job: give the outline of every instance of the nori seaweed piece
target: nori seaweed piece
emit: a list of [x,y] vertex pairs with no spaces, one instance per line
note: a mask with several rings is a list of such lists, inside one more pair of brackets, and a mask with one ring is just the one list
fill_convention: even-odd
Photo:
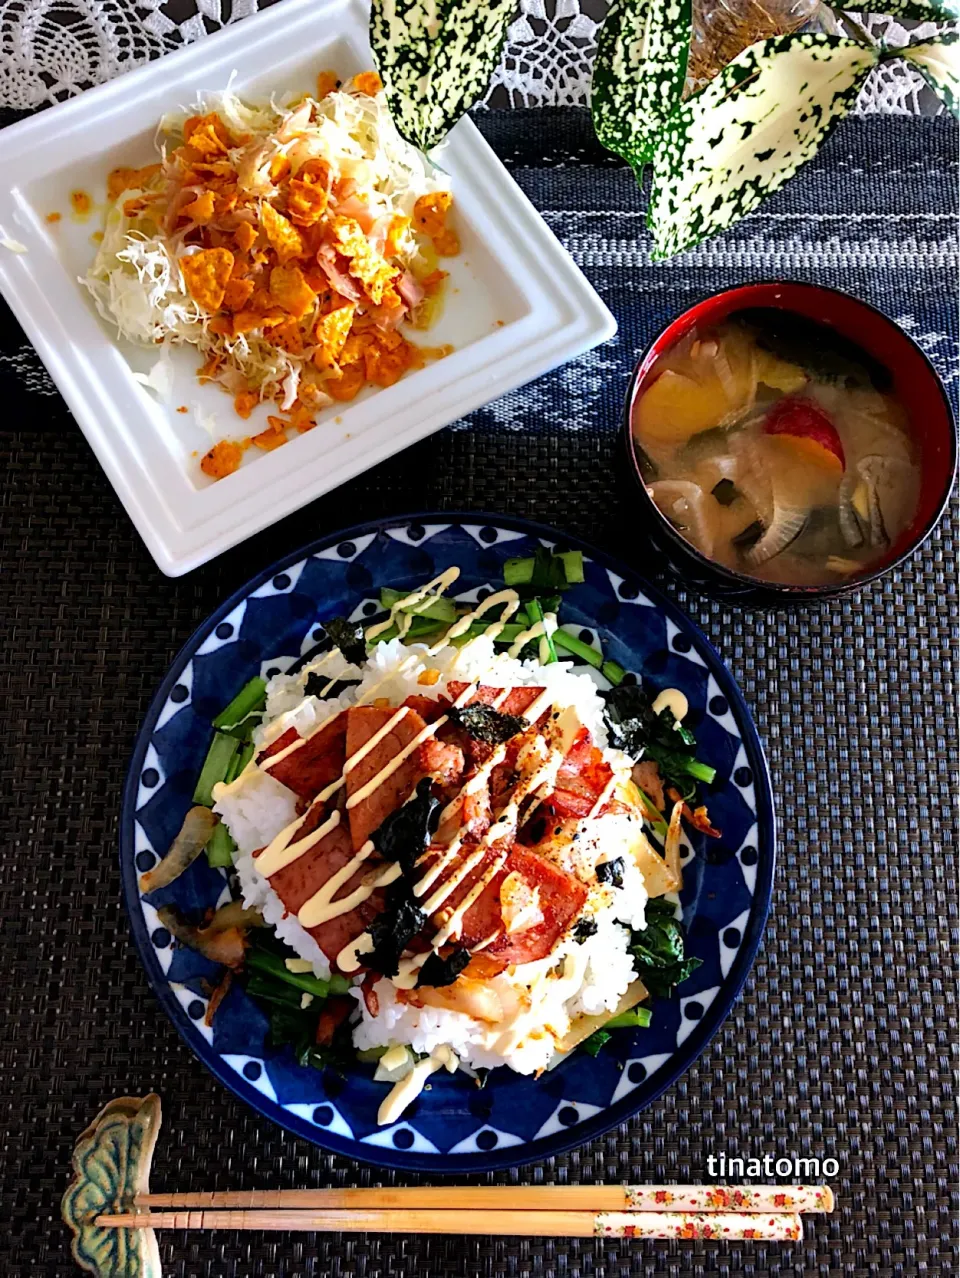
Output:
[[[314,695],[319,697],[323,693],[326,698],[338,697],[345,689],[358,686],[361,681],[356,679],[332,680],[316,671],[311,671],[308,676],[304,686],[305,695]],[[330,685],[328,692],[323,691]]]
[[358,622],[352,622],[344,617],[337,617],[321,623],[323,629],[329,638],[338,648],[347,661],[355,665],[362,665],[367,656],[363,625]]
[[485,704],[477,703],[459,708],[452,708],[447,712],[450,719],[464,728],[471,737],[488,745],[495,746],[505,743],[529,726],[528,721],[522,716],[504,714]]
[[417,983],[418,987],[424,986],[441,987],[453,984],[468,964],[471,956],[469,950],[463,947],[455,949],[446,959],[433,952],[423,965]]
[[596,866],[596,876],[599,883],[608,883],[617,888],[622,888],[623,882],[624,861],[621,856],[611,861],[602,862]]
[[388,891],[386,909],[368,926],[374,948],[363,956],[364,964],[386,976],[395,976],[399,970],[399,961],[409,942],[427,923],[427,915],[417,905],[410,886],[406,880],[400,878]]
[[584,944],[587,939],[598,932],[598,925],[595,919],[591,917],[584,917],[578,921],[572,932],[573,939],[579,944]]
[[399,863],[405,875],[410,874],[416,861],[429,845],[431,835],[435,832],[439,820],[441,803],[432,793],[432,781],[429,776],[421,779],[416,788],[414,796],[388,816],[372,834],[371,838],[377,851],[386,859]]

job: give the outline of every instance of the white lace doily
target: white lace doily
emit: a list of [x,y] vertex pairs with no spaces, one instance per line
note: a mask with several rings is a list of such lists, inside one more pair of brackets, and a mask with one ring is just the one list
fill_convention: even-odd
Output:
[[[258,8],[258,0],[4,0],[0,6],[0,106],[31,110],[63,99],[231,23],[237,22]],[[521,0],[521,12],[514,24],[490,93],[515,105],[537,106],[581,104],[587,100],[590,72],[604,0]],[[933,113],[940,109],[917,72],[898,62],[875,71],[860,97],[859,110],[904,113]],[[888,18],[870,18],[865,23],[893,43],[906,42],[906,31]],[[935,29],[926,25],[913,31],[915,38]]]

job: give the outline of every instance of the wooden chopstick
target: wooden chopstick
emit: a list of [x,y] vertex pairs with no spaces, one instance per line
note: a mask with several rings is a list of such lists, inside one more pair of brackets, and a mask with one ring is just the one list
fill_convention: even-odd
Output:
[[520,1210],[610,1212],[637,1211],[659,1212],[816,1213],[833,1211],[834,1201],[830,1186],[797,1186],[753,1185],[741,1187],[672,1185],[666,1186],[582,1185],[496,1186],[449,1186],[424,1187],[326,1188],[303,1190],[255,1190],[138,1194],[134,1200],[136,1208],[277,1210],[418,1209],[461,1211]]
[[435,1210],[382,1208],[369,1210],[214,1210],[130,1213],[97,1217],[99,1227],[205,1230],[225,1229],[300,1232],[384,1233],[562,1237],[706,1238],[720,1240],[799,1241],[802,1237],[802,1220],[796,1212],[779,1213],[643,1211],[597,1213],[571,1210],[500,1210],[494,1215],[482,1210],[439,1211]]

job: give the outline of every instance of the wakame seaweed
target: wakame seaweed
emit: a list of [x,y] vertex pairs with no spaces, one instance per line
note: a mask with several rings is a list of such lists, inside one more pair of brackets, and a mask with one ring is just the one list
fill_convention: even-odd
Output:
[[322,629],[348,662],[355,665],[363,665],[367,657],[363,623],[349,621],[346,617],[337,617],[321,623]]
[[445,958],[436,953],[431,954],[421,968],[417,983],[418,987],[424,986],[441,987],[453,984],[469,963],[471,955],[468,949],[462,947],[456,949]]
[[702,959],[685,956],[685,941],[683,925],[674,917],[674,904],[660,898],[647,901],[645,929],[632,931],[630,950],[633,955],[635,970],[652,996],[668,998],[673,996],[673,990],[700,966]]
[[429,845],[431,835],[435,832],[439,819],[441,804],[432,794],[432,779],[424,776],[418,784],[413,796],[384,820],[371,836],[375,849],[386,859],[399,863],[405,875],[410,874],[415,863]]
[[503,713],[481,702],[459,708],[453,707],[448,712],[448,717],[464,728],[471,737],[488,745],[495,746],[505,743],[529,726],[525,717]]

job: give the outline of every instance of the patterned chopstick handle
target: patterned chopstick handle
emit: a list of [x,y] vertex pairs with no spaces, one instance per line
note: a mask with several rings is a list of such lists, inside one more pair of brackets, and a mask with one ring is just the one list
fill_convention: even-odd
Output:
[[800,1216],[794,1213],[752,1213],[739,1212],[635,1211],[619,1213],[601,1213],[595,1219],[594,1233],[596,1237],[667,1239],[712,1239],[722,1241],[743,1241],[754,1240],[799,1242],[802,1238],[802,1224]]
[[631,1211],[722,1212],[789,1213],[813,1213],[832,1212],[834,1204],[833,1193],[829,1186],[787,1186],[765,1185],[731,1186],[701,1185],[676,1185],[660,1187],[625,1186],[625,1208]]

